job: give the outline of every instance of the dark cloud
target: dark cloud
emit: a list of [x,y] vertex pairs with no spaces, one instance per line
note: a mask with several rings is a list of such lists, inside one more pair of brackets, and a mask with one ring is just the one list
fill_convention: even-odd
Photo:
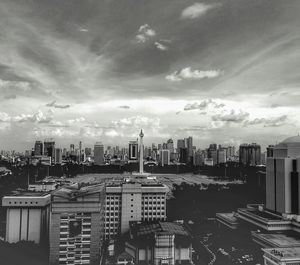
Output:
[[281,126],[286,124],[288,120],[288,116],[286,115],[282,115],[282,116],[271,118],[257,118],[253,120],[251,120],[245,121],[244,126],[253,125],[258,125],[262,124],[265,127],[276,127]]
[[130,106],[124,105],[120,106],[118,106],[118,108],[125,109],[130,109]]
[[212,106],[210,107],[217,108],[215,109],[221,108],[225,106],[225,104],[221,103],[217,103],[217,102],[211,99],[207,99],[209,100],[204,100],[199,103],[197,102],[195,102],[191,104],[187,104],[184,108],[185,111],[194,110],[205,110],[209,107]]
[[15,99],[18,97],[14,94],[12,94],[4,96],[4,99]]
[[249,113],[245,112],[241,110],[239,111],[232,110],[228,113],[224,113],[213,115],[212,118],[213,121],[220,121],[227,122],[240,123],[244,122],[249,116]]
[[64,105],[56,103],[56,101],[53,101],[45,105],[48,107],[51,107],[63,109],[70,108],[70,105],[68,104]]

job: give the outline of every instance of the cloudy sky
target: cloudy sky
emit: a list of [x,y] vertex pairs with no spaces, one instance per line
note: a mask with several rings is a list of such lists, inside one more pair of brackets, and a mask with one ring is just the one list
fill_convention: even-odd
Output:
[[82,140],[86,147],[100,140],[105,144],[126,145],[127,141],[135,138],[141,127],[145,132],[145,143],[166,141],[170,137],[176,139],[193,135],[196,146],[204,148],[211,142],[237,145],[243,142],[257,142],[263,145],[274,143],[292,135],[296,135],[300,130],[300,1],[290,0],[202,0],[138,0],[0,0],[0,149],[15,149],[21,151],[32,146],[36,139],[54,138],[62,147]]

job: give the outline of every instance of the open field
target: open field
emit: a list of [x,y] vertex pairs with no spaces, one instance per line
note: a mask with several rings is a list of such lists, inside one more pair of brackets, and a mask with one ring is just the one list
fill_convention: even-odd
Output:
[[[205,185],[214,184],[224,185],[229,184],[242,184],[242,181],[227,181],[217,180],[212,177],[204,176],[206,175],[184,174],[154,174],[159,182],[163,183],[168,186],[170,192],[172,190],[173,184],[179,185],[184,182],[191,184],[207,184]],[[131,174],[82,174],[70,179],[72,181],[82,183],[94,183],[99,182],[104,183],[108,183],[112,181],[121,181],[125,177]]]

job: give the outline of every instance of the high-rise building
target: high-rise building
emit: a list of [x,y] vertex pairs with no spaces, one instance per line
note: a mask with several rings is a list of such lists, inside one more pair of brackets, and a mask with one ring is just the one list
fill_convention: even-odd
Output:
[[274,147],[273,157],[267,157],[266,176],[266,208],[282,214],[293,214],[300,215],[300,183],[299,179],[300,165],[300,136],[296,136],[288,138]]
[[138,141],[130,141],[129,144],[129,155],[128,159],[131,161],[137,161],[138,159]]
[[107,184],[106,189],[106,202],[105,233],[105,237],[108,238],[116,236],[129,230],[129,222],[134,221],[145,221],[166,220],[166,200],[167,188],[166,186],[155,181],[140,181],[131,181],[127,183],[126,182],[119,184],[111,183],[113,184]]
[[70,144],[70,155],[73,155],[71,156],[75,155],[75,145],[74,144]]
[[193,139],[190,135],[190,137],[184,139],[185,141],[185,147],[187,148],[188,156],[188,162],[190,162],[190,164],[193,160]]
[[172,139],[169,139],[167,142],[167,148],[170,152],[170,154],[174,152],[174,143]]
[[52,193],[50,236],[50,254],[49,265],[72,264],[82,264],[99,265],[100,261],[101,249],[103,240],[104,216],[104,210],[105,192],[104,185],[96,185],[79,188],[73,187],[65,187],[57,190]]
[[34,155],[37,156],[42,156],[43,154],[43,142],[41,141],[37,141],[35,142],[34,151]]
[[182,147],[183,148],[187,147],[185,145],[185,140],[183,139],[178,139],[177,142],[177,148],[178,152],[181,152],[179,151]]
[[253,166],[262,164],[261,163],[261,146],[255,143],[251,143],[253,144],[244,144],[240,145],[239,150],[239,162],[244,165]]
[[273,157],[274,149],[274,145],[270,145],[266,148],[267,150],[267,157]]
[[47,156],[51,157],[53,160],[55,156],[55,141],[52,139],[46,139],[44,142],[44,155]]
[[85,149],[85,154],[86,156],[90,156],[92,153],[92,149],[87,147]]
[[61,164],[62,162],[62,149],[60,148],[55,148],[55,164]]
[[188,163],[188,152],[187,148],[180,148],[179,158],[179,162],[182,163]]
[[227,152],[226,148],[222,148],[218,149],[218,159],[217,163],[219,164],[223,164],[226,163],[226,152],[227,154],[226,150]]
[[6,208],[6,242],[13,243],[24,240],[25,241],[32,241],[39,244],[42,243],[47,243],[48,239],[49,229],[49,223],[50,207],[51,195],[47,193],[43,192],[33,192],[25,191],[27,192],[22,192],[15,195],[7,196],[2,197],[2,206]]
[[101,142],[97,142],[94,146],[94,164],[97,165],[103,165],[104,163],[104,147],[102,143]]
[[166,149],[162,149],[161,151],[160,149],[160,163],[162,166],[169,165],[170,165],[170,150]]

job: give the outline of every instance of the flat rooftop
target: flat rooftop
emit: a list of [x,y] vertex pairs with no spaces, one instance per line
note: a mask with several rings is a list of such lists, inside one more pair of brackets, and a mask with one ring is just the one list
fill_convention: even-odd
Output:
[[216,213],[217,218],[218,216],[226,220],[231,223],[237,223],[238,221],[239,220],[235,217],[235,213]]
[[43,197],[48,195],[50,193],[48,192],[43,192],[27,191],[16,191],[16,192],[10,195],[4,196],[5,197]]
[[299,261],[300,259],[300,247],[290,247],[288,248],[272,248],[262,249],[266,254],[270,255],[279,260],[284,261],[282,260]]
[[282,248],[287,247],[300,247],[300,234],[294,231],[284,231],[286,232],[274,233],[266,234],[258,233],[254,233],[255,237],[256,237],[264,241],[265,241],[271,245]]
[[276,215],[264,210],[265,211],[261,211],[257,209],[245,208],[240,208],[239,211],[242,212],[246,212],[250,214],[255,215],[264,219],[271,221],[278,221],[283,220],[282,216]]
[[133,222],[131,225],[132,233],[133,231],[135,235],[139,236],[143,236],[152,235],[156,233],[162,233],[178,235],[185,236],[190,236],[190,234],[187,230],[182,224],[173,222],[165,222],[145,223]]

